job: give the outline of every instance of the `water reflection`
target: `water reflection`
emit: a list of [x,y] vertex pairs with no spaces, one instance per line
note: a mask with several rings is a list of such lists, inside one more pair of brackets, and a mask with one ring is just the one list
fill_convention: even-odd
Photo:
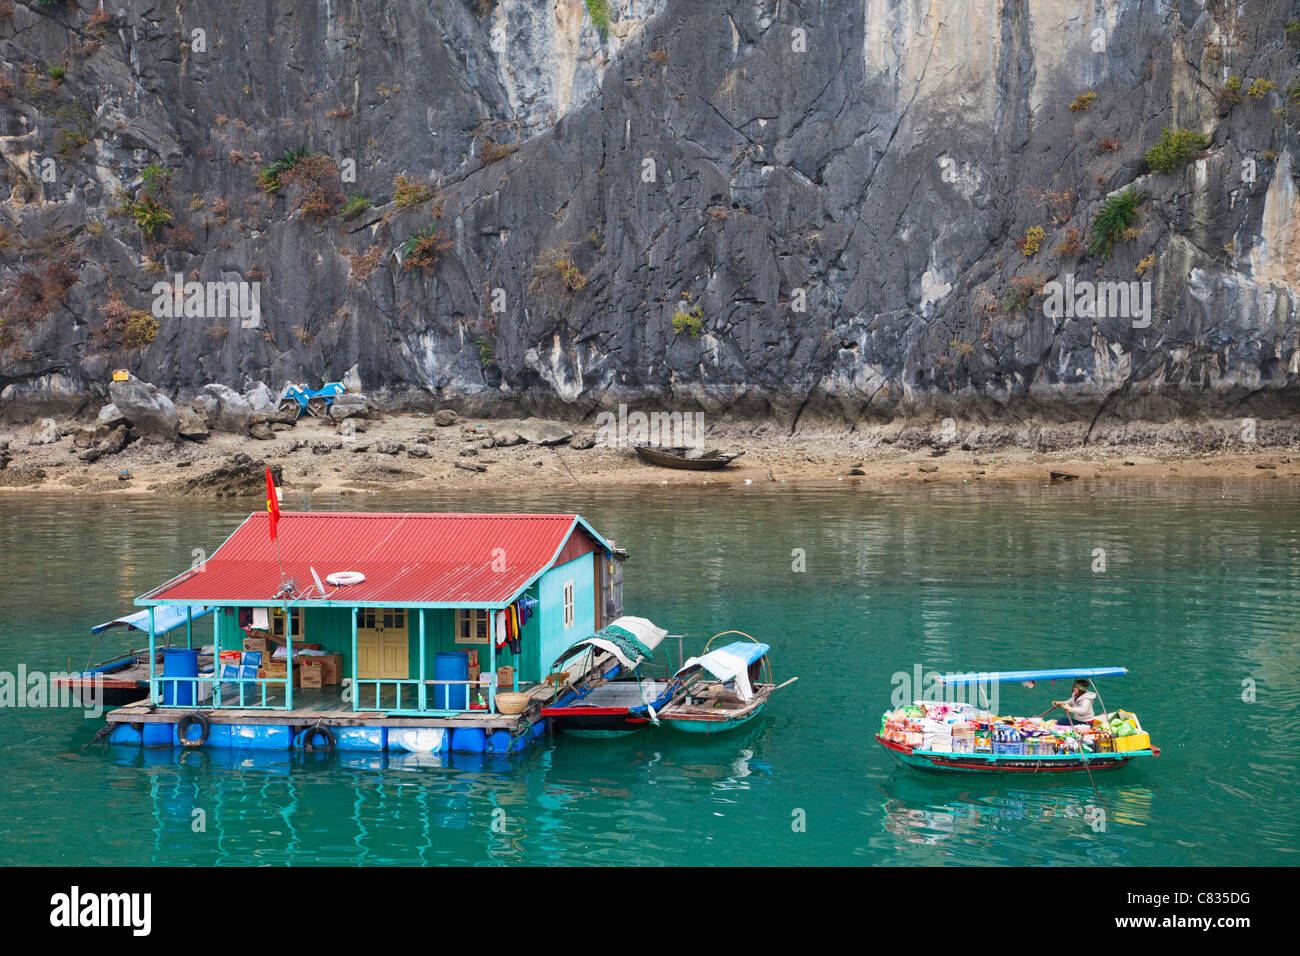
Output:
[[[1055,781],[1044,781],[1041,786],[1003,787],[985,777],[982,786],[974,783],[955,793],[946,792],[952,787],[939,787],[940,793],[918,793],[919,783],[901,780],[881,787],[882,828],[903,843],[942,847],[955,841],[996,831],[1022,833],[1029,829],[1022,824],[1042,825],[1064,837],[1088,837],[1107,833],[1114,827],[1142,827],[1151,823],[1154,791],[1146,785],[1108,786],[1095,792],[1091,787],[1068,785]],[[898,777],[911,776],[907,771],[898,770]]]
[[[656,741],[648,734],[615,745],[565,748],[550,743],[523,757],[498,757],[480,754],[313,753],[108,746],[106,761],[143,776],[151,810],[151,864],[172,864],[200,855],[214,864],[348,862],[384,864],[504,862],[583,861],[573,855],[572,834],[574,814],[606,822],[588,827],[604,845],[594,852],[607,856],[611,844],[629,846],[642,831],[674,831],[674,823],[649,800],[643,788],[692,789],[703,783],[722,801],[737,791],[749,791],[771,777],[772,769],[745,740],[762,735],[758,728],[728,744]],[[326,835],[350,832],[348,845],[331,845]],[[612,803],[619,805],[614,819],[607,813]],[[315,802],[328,795],[328,807]]]

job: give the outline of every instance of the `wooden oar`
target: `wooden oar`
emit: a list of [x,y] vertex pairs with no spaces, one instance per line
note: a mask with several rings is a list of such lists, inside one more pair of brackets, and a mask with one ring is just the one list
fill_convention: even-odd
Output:
[[796,676],[773,688],[773,692],[778,689],[780,689],[800,679]]

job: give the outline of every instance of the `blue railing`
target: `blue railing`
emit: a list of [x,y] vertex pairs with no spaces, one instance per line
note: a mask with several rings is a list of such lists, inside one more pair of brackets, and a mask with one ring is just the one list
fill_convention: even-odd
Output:
[[[471,711],[468,704],[474,701],[473,688],[488,688],[488,709],[477,712],[490,714],[494,709],[494,695],[486,681],[454,680],[385,679],[357,678],[357,709],[382,711],[390,714],[452,716]],[[447,686],[447,704],[458,702],[459,695],[452,690],[453,686],[468,686],[470,690],[466,697],[466,707],[432,707],[436,694],[430,695],[428,687]],[[383,688],[390,685],[394,688],[393,704],[387,707],[383,701]]]
[[[218,680],[214,675],[156,677],[151,681],[150,700],[157,707],[184,709],[215,709],[223,707],[237,707],[245,709],[287,710],[289,677],[277,678],[255,678]],[[268,687],[278,685],[284,693],[284,699],[277,703],[268,701]],[[183,703],[176,700],[187,695],[179,693],[182,684],[191,686],[190,703]],[[173,703],[164,703],[163,684],[172,684]],[[211,684],[212,696],[206,701],[201,700],[201,684]],[[223,696],[222,688],[231,688]],[[227,701],[223,697],[233,697]],[[250,701],[249,695],[254,695]]]

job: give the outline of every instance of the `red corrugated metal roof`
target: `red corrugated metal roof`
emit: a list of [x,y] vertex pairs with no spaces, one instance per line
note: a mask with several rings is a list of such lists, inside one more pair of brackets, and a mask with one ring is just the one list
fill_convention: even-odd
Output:
[[[285,575],[304,592],[312,583],[311,568],[315,568],[322,580],[335,571],[357,571],[365,575],[366,581],[339,589],[328,599],[341,603],[486,605],[507,602],[550,565],[574,529],[586,526],[575,514],[466,514],[283,512],[277,528]],[[191,570],[142,596],[141,601],[199,601],[203,603],[268,602],[280,592],[281,578],[275,545],[269,540],[267,513],[253,513],[206,562],[201,571]]]

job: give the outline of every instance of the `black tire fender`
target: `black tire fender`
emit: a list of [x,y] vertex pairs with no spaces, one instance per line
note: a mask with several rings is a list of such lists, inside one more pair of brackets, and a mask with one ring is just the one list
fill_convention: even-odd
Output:
[[[207,742],[210,731],[210,723],[206,716],[197,712],[192,712],[181,717],[177,724],[176,730],[177,736],[182,746],[188,749],[200,747]],[[198,724],[200,731],[199,737],[195,740],[188,738],[188,728],[194,724]]]
[[[319,723],[304,730],[302,738],[302,750],[307,751],[314,751],[318,750],[329,751],[335,751],[337,744],[336,737],[329,726]],[[322,744],[318,746],[314,742],[317,737],[321,738]]]

